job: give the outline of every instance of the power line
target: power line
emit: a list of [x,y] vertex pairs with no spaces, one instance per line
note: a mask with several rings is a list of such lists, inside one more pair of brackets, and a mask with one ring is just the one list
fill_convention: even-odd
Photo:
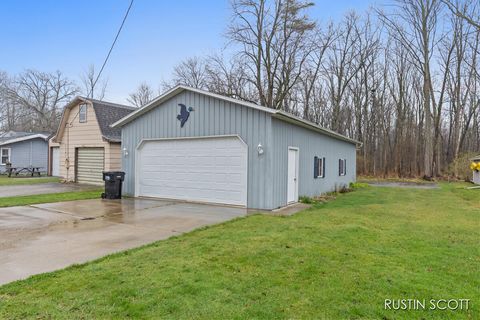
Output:
[[93,98],[93,94],[94,88],[101,75],[114,47],[119,36],[121,32],[125,22],[129,14],[131,8],[133,4],[134,0],[131,0],[130,4],[125,14],[121,24],[116,35],[107,55],[99,72],[91,88],[90,93],[86,96],[88,97],[91,93],[92,97],[90,98]]

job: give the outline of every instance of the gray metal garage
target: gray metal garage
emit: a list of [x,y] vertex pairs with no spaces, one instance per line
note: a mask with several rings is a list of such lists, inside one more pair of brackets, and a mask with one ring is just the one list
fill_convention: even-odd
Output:
[[298,118],[288,113],[196,89],[183,86],[177,86],[143,107],[115,123],[111,126],[122,128],[122,167],[126,174],[124,192],[130,195],[235,205],[261,209],[273,209],[298,201],[300,195],[313,196],[347,185],[355,180],[356,141]]

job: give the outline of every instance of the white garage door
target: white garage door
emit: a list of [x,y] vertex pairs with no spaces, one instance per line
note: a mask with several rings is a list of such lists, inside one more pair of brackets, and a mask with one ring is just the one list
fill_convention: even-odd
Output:
[[149,141],[143,143],[137,153],[136,178],[136,196],[154,197],[192,201],[217,203],[243,206],[247,205],[247,160],[248,147],[237,137],[217,137],[211,138],[176,139]]
[[51,175],[54,176],[59,176],[60,174],[60,148],[58,147],[52,147],[52,155],[51,153],[52,159],[51,163],[52,167],[52,170]]
[[78,148],[77,153],[77,179],[76,179],[78,183],[93,184],[103,184],[103,175],[102,173],[104,169],[104,148],[95,148]]

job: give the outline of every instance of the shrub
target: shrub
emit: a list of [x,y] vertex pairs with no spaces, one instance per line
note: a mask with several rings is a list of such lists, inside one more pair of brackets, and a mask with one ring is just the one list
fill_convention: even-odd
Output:
[[350,188],[353,189],[359,189],[366,188],[370,187],[370,185],[366,183],[357,182],[354,182],[350,183]]
[[472,177],[472,171],[470,168],[471,161],[470,158],[474,157],[478,153],[466,153],[459,155],[459,157],[450,164],[447,169],[446,172],[448,176],[463,180],[470,181]]
[[299,202],[307,204],[311,204],[315,202],[314,201],[311,197],[305,196],[300,196],[299,198]]

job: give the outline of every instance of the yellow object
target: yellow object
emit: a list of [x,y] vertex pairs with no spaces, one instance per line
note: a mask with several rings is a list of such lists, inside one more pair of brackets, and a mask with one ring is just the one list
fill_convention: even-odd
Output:
[[470,164],[470,168],[471,170],[480,171],[480,162],[477,163],[473,162]]

